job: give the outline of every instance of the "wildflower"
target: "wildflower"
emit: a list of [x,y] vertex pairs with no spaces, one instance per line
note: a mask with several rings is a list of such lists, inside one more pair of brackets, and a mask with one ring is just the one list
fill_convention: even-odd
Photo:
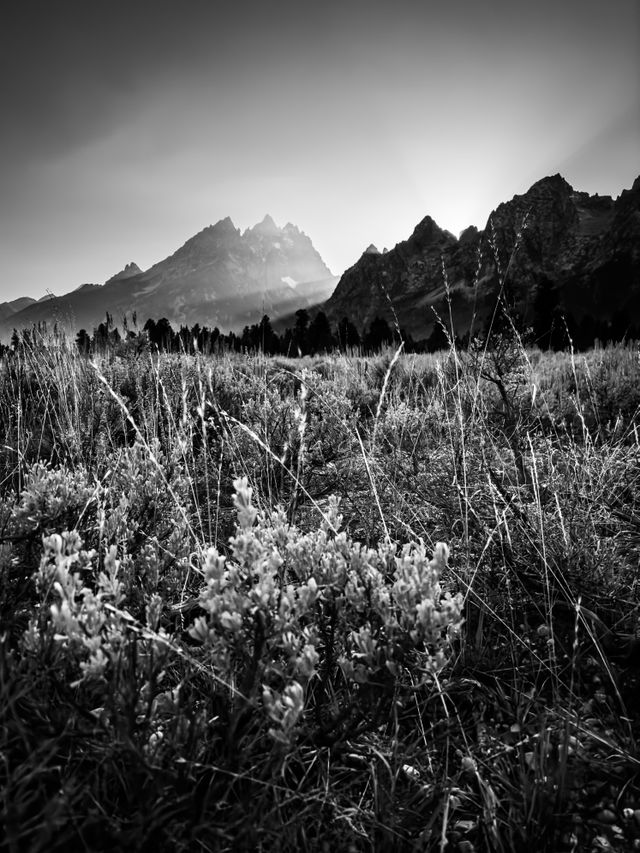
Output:
[[235,493],[233,498],[234,504],[237,510],[239,526],[243,529],[251,528],[254,523],[257,516],[257,510],[251,505],[252,490],[248,485],[248,481],[246,477],[242,477],[234,480]]
[[408,764],[404,764],[402,767],[403,772],[410,778],[417,780],[420,778],[420,774],[417,769]]
[[205,561],[203,569],[205,577],[209,580],[219,581],[224,575],[226,557],[220,556],[217,549],[212,547],[213,548],[209,548],[205,556]]
[[80,669],[82,673],[82,679],[74,684],[79,684],[81,680],[92,678],[99,678],[103,676],[107,667],[109,661],[107,656],[101,647],[97,647],[91,654],[88,660],[80,662]]
[[319,655],[314,645],[310,644],[306,644],[301,655],[296,658],[296,673],[301,676],[308,679],[315,673],[315,668],[319,660]]
[[230,613],[229,611],[225,611],[220,614],[219,621],[223,628],[233,632],[239,632],[242,628],[242,616],[238,613]]
[[469,756],[463,756],[461,760],[461,769],[463,773],[468,774],[474,774],[478,771],[474,759]]

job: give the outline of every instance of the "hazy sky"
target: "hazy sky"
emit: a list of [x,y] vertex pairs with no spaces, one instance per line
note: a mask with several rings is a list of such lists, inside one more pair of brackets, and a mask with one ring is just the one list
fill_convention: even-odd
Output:
[[407,236],[427,213],[455,234],[471,223],[483,227],[492,208],[547,175],[559,172],[577,189],[616,196],[640,174],[640,3],[636,0],[356,0],[228,2],[217,0],[5,0],[0,22],[0,300],[66,292],[85,282],[102,282],[133,260],[144,269],[168,255],[197,231],[229,215],[242,230],[270,213],[279,225],[291,221],[306,232],[336,275],[355,262],[368,243],[390,247]]

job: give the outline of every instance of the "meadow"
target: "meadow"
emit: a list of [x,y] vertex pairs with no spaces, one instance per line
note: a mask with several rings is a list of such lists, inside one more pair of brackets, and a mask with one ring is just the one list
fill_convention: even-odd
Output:
[[636,639],[640,601],[640,353],[636,344],[619,344],[581,354],[540,352],[506,332],[462,351],[409,355],[394,347],[372,357],[350,354],[295,359],[226,353],[209,356],[134,352],[85,357],[63,339],[28,343],[5,355],[0,369],[0,840],[6,851],[415,851],[640,850],[640,639]]

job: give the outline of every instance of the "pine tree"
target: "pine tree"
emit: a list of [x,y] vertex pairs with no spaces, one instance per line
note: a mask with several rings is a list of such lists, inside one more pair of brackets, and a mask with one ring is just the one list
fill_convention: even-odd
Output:
[[328,318],[324,312],[320,311],[316,315],[310,324],[307,335],[308,346],[311,353],[319,353],[331,351],[335,345],[335,341],[332,333]]

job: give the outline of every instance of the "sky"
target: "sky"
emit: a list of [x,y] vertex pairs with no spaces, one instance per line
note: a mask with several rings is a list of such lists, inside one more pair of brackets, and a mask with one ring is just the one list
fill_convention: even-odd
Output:
[[323,2],[192,0],[4,0],[0,32],[0,301],[65,293],[86,282],[101,283],[134,260],[143,270],[172,253],[197,231],[228,216],[244,231],[269,213],[280,226],[292,221],[308,235],[335,275],[350,267],[370,243],[389,248],[407,237],[427,214],[455,235],[469,225],[484,226],[491,210],[543,177],[560,172],[576,189],[615,197],[640,175],[640,2],[634,0],[328,0]]

